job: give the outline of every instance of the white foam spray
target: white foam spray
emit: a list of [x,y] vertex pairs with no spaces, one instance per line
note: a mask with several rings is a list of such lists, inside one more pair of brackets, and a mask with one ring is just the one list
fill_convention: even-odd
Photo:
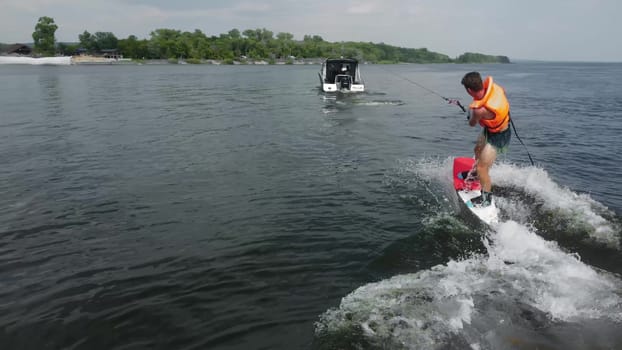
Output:
[[614,216],[606,207],[595,201],[588,194],[578,194],[565,187],[561,187],[553,181],[545,170],[535,167],[521,168],[515,165],[501,163],[491,168],[491,175],[497,185],[517,188],[524,192],[541,200],[544,208],[556,212],[560,215],[575,220],[578,225],[586,225],[592,228],[588,233],[592,239],[613,247],[619,248],[620,236],[620,227],[604,218],[602,212]]
[[[321,316],[316,325],[316,334],[321,335],[359,330],[371,342],[394,348],[415,349],[425,348],[434,349],[449,345],[460,347],[468,346],[474,349],[513,348],[507,344],[508,334],[516,341],[528,344],[543,325],[588,324],[592,322],[601,322],[613,330],[608,334],[614,334],[622,321],[622,281],[618,276],[594,268],[582,262],[576,254],[563,251],[556,242],[548,241],[539,236],[527,225],[511,220],[506,220],[483,235],[487,253],[437,266],[417,273],[395,276],[389,279],[364,285],[343,298],[339,308],[329,310]],[[492,175],[496,178],[513,178],[505,182],[521,188],[540,187],[533,192],[554,208],[580,208],[588,221],[598,226],[606,225],[606,220],[594,219],[599,216],[592,211],[593,201],[554,184],[543,170],[535,168],[521,169],[511,165],[502,165]],[[414,164],[416,174],[450,180],[451,159],[440,162],[426,161]],[[507,205],[525,211],[521,204],[508,201]],[[523,176],[501,176],[519,171]],[[574,326],[568,326],[567,334],[572,334]]]

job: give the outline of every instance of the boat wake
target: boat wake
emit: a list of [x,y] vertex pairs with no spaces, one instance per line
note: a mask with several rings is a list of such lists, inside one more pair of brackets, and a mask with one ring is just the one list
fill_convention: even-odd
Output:
[[400,106],[406,104],[400,100],[370,99],[365,97],[366,93],[360,94],[343,94],[323,95],[322,98],[325,104],[322,110],[324,114],[337,113],[341,111],[349,111],[355,107],[372,107],[395,106]]
[[[542,169],[502,164],[494,169],[492,177],[509,179],[499,185],[505,189],[499,196],[507,199],[498,203],[503,213],[503,221],[491,229],[480,229],[483,249],[415,273],[402,274],[360,287],[343,298],[339,306],[322,314],[316,324],[316,342],[319,348],[472,349],[561,348],[565,349],[616,348],[622,346],[622,335],[619,331],[622,321],[622,279],[618,275],[585,263],[577,253],[562,246],[556,241],[544,238],[539,227],[550,228],[546,218],[557,214],[574,221],[561,229],[578,226],[587,232],[584,238],[596,245],[604,244],[609,249],[617,250],[620,235],[619,224],[608,219],[616,216],[586,195],[580,195],[555,184]],[[450,197],[451,164],[450,160],[439,162],[421,162],[413,165],[416,177],[442,179],[440,188],[449,188],[445,200],[438,201],[454,204]],[[518,172],[523,176],[506,176]]]

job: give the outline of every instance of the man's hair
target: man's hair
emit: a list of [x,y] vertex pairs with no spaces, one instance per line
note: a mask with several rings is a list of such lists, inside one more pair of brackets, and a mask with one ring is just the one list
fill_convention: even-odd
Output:
[[483,84],[481,76],[479,72],[470,72],[466,74],[465,75],[461,82],[464,87],[470,89],[474,91],[479,91],[483,89]]

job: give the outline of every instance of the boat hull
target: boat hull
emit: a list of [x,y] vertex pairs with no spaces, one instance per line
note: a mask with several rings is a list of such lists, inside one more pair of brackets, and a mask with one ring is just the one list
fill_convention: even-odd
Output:
[[338,85],[339,84],[333,84],[323,83],[322,86],[322,90],[325,92],[364,92],[364,85],[362,84],[352,84],[349,89],[340,89]]

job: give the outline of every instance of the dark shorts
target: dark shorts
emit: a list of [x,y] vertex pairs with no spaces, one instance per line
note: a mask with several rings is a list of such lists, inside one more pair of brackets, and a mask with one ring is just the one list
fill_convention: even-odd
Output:
[[498,153],[503,153],[507,151],[511,138],[511,130],[509,126],[506,130],[499,133],[490,133],[487,128],[484,128],[483,132],[486,142],[494,147]]

